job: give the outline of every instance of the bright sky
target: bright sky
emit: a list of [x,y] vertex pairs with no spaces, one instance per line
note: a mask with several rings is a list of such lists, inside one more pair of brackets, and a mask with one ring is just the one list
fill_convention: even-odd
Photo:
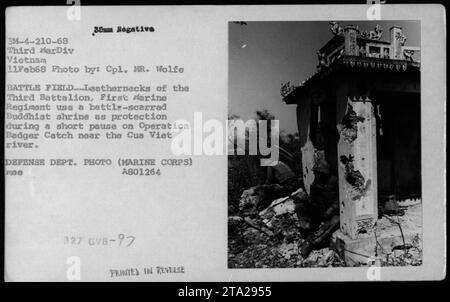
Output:
[[[280,93],[281,84],[289,81],[296,86],[316,71],[317,57],[316,53],[327,41],[333,37],[328,21],[301,21],[299,22],[248,22],[247,25],[229,24],[229,113],[238,115],[245,120],[255,117],[255,110],[266,109],[280,121],[280,129],[290,133],[297,133],[296,114],[295,116],[296,105],[288,105],[283,102]],[[382,40],[389,40],[389,28],[395,25],[401,26],[407,38],[406,45],[411,46],[420,46],[420,21],[348,21],[340,21],[341,28],[351,24],[355,25],[364,30],[371,30],[379,23],[383,29]]]

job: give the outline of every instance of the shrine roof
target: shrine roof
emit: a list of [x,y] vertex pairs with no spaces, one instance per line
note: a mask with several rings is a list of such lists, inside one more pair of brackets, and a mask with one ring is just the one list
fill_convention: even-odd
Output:
[[352,56],[348,56],[344,55],[325,68],[319,70],[300,84],[299,86],[293,88],[283,99],[286,104],[295,104],[297,101],[297,97],[302,94],[314,83],[324,79],[326,77],[331,75],[339,70],[346,69],[362,70],[367,69],[367,70],[372,69],[382,70],[390,72],[402,72],[414,70],[420,70],[420,62],[404,60],[397,60],[381,58],[376,58]]
[[290,83],[282,84],[281,93],[284,101],[288,104],[296,103],[297,96],[315,81],[320,80],[342,68],[353,69],[376,69],[395,72],[401,72],[409,70],[420,70],[420,61],[414,56],[416,52],[420,52],[420,47],[405,46],[406,37],[403,35],[401,27],[394,26],[390,28],[389,36],[391,41],[380,40],[383,35],[383,29],[378,25],[371,31],[362,31],[357,27],[349,25],[344,29],[336,22],[330,22],[331,30],[334,35],[317,53],[318,59],[317,71],[312,75],[306,79],[298,86],[291,86]]

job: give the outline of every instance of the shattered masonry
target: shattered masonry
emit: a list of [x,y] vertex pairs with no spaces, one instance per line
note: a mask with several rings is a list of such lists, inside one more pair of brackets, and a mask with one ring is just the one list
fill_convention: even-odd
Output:
[[351,105],[349,103],[348,105],[348,110],[342,121],[341,126],[340,134],[346,142],[347,141],[350,145],[357,137],[357,123],[360,122],[364,122],[364,117],[358,116]]
[[367,218],[369,219],[358,220],[357,223],[357,233],[360,234],[364,234],[368,233],[368,229],[369,231],[373,226],[373,219],[371,218]]
[[364,177],[359,170],[355,170],[353,163],[354,156],[350,154],[347,158],[344,154],[340,158],[341,163],[345,166],[345,179],[352,187],[356,191],[353,195],[353,200],[357,200],[366,195],[367,191],[370,189],[371,181],[369,178],[366,182]]

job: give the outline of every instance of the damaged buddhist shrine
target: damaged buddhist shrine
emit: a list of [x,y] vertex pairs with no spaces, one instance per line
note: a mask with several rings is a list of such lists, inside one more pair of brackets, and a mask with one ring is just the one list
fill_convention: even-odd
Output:
[[339,182],[339,198],[340,230],[333,235],[332,244],[345,258],[354,257],[360,253],[372,255],[381,239],[381,246],[391,246],[397,236],[380,233],[378,240],[373,238],[373,230],[379,217],[378,207],[393,198],[398,200],[417,199],[421,197],[421,147],[420,72],[419,47],[406,46],[407,40],[400,27],[392,26],[386,35],[378,24],[372,31],[364,31],[353,25],[342,27],[337,22],[330,22],[333,36],[318,52],[317,72],[297,86],[282,85],[281,93],[286,104],[296,105],[297,122],[302,151],[303,182],[307,193],[314,179],[313,166],[324,159]]

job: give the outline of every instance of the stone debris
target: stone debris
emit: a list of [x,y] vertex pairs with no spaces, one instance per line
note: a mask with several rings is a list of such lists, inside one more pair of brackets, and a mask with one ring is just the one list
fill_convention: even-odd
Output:
[[422,249],[417,246],[413,245],[408,246],[410,247],[406,249],[396,249],[389,255],[382,260],[382,266],[418,266],[422,264]]
[[[345,267],[345,263],[336,252],[327,247],[317,250],[313,250],[306,259],[302,258],[299,249],[304,240],[300,235],[299,221],[295,212],[295,198],[305,198],[306,193],[300,189],[289,196],[275,200],[263,211],[257,211],[258,197],[254,195],[258,193],[257,187],[253,187],[243,192],[239,206],[241,210],[237,215],[228,217],[228,224],[229,240],[228,244],[229,252],[228,264],[230,268],[273,268],[296,267]],[[421,205],[408,207],[408,215],[398,217],[401,224],[408,228],[417,230],[417,238],[405,249],[401,248],[393,251],[389,256],[382,260],[382,266],[420,265],[422,257],[421,252],[421,236],[420,217]],[[393,219],[389,217],[384,217],[378,220],[376,227],[378,233],[392,229]]]
[[278,205],[273,208],[274,213],[275,211],[275,216],[278,216],[286,213],[290,213],[290,214],[294,213],[295,209],[295,205],[293,200],[291,199],[289,199],[289,200]]
[[259,201],[258,189],[259,188],[255,186],[246,190],[242,193],[241,198],[239,202],[239,209],[241,212],[250,209],[256,208],[257,205]]
[[332,250],[323,249],[323,255],[321,259],[320,258],[319,266],[330,266],[334,262],[335,258],[338,258],[337,254]]
[[337,254],[337,253],[332,250],[328,248],[322,248],[324,249],[317,250],[313,250],[309,256],[305,259],[303,261],[303,266],[312,267],[331,267],[329,266],[336,267],[345,266],[344,262],[341,259]]
[[278,250],[281,255],[286,259],[288,260],[292,257],[290,256],[298,256],[299,251],[298,246],[296,243],[292,243],[286,244],[288,243],[283,243],[279,248]]
[[275,200],[265,209],[259,212],[256,210],[258,199],[255,195],[259,191],[255,187],[243,192],[239,206],[241,210],[238,216],[229,216],[229,231],[231,235],[229,242],[229,267],[247,268],[256,267],[262,268],[275,267],[311,267],[344,266],[335,253],[327,248],[319,250],[313,251],[307,259],[303,259],[299,251],[299,247],[303,240],[301,237],[298,218],[295,212],[295,203],[294,198],[303,198],[307,197],[305,192],[301,188],[289,196]]

